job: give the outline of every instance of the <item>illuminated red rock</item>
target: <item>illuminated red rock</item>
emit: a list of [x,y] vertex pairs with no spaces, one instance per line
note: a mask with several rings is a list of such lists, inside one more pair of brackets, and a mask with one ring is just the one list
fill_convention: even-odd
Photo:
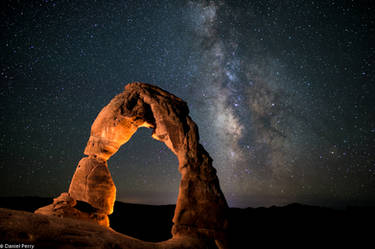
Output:
[[204,236],[219,240],[224,237],[227,226],[227,211],[228,207],[224,196],[220,188],[216,172],[212,165],[212,159],[200,143],[197,125],[192,120],[189,115],[189,111],[186,102],[175,96],[155,86],[137,82],[126,85],[125,91],[114,97],[107,106],[103,108],[92,125],[90,137],[84,152],[88,157],[82,159],[77,167],[68,192],[73,199],[86,202],[103,214],[108,214],[112,213],[115,196],[115,188],[108,169],[106,161],[124,144],[129,140],[139,127],[147,127],[153,129],[152,137],[165,143],[178,158],[181,179],[173,222],[172,233],[174,237],[189,235],[190,236]]
[[109,226],[109,220],[107,215],[97,210],[93,209],[89,213],[87,210],[83,211],[79,210],[76,206],[77,205],[77,201],[71,197],[68,193],[63,193],[58,197],[54,199],[53,203],[47,206],[40,208],[35,211],[36,214],[50,215],[62,218],[71,218],[84,220],[93,222],[103,226]]
[[109,172],[107,163],[105,160],[92,156],[82,158],[78,164],[77,168],[70,185],[69,192],[70,196],[76,200],[84,201],[88,203],[93,207],[97,209],[100,213],[111,214],[113,211],[113,207],[115,200],[116,189],[111,176],[110,172]]

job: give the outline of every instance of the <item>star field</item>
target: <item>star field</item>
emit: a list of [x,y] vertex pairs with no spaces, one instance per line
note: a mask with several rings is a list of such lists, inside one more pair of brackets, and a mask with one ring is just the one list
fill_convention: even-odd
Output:
[[[5,7],[0,10],[0,46],[1,54],[0,67],[1,97],[0,114],[0,196],[55,196],[67,190],[76,166],[83,154],[92,123],[99,112],[128,82],[139,81],[154,84],[184,99],[189,105],[191,118],[198,124],[202,144],[214,160],[221,186],[230,206],[258,206],[281,205],[296,202],[326,206],[373,205],[375,184],[375,87],[374,83],[375,31],[374,5],[359,1],[191,1],[6,1]],[[178,161],[165,145],[151,138],[151,130],[142,127],[108,162],[117,190],[117,199],[130,202],[161,204],[175,203],[179,184]]]

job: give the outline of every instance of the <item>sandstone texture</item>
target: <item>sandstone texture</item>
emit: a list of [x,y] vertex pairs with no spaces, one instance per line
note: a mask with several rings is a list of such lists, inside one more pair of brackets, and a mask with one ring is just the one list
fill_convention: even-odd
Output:
[[116,189],[109,171],[107,163],[105,160],[92,156],[82,158],[79,162],[69,188],[69,193],[71,197],[77,200],[85,201],[95,208],[100,212],[107,214],[111,214],[113,211],[113,206],[115,201],[115,197]]
[[[94,209],[80,208],[76,200],[70,197],[69,193],[62,193],[59,197],[55,198],[52,204],[38,209],[34,212],[38,214],[50,215],[62,218],[71,218],[80,219],[96,223],[103,226],[109,226],[109,219],[107,215],[99,211]],[[82,211],[79,209],[83,209]]]
[[54,203],[36,211],[37,213],[68,217],[72,217],[71,213],[75,213],[70,209],[75,209],[74,201],[80,201],[90,204],[96,215],[95,222],[107,226],[107,222],[100,218],[112,213],[116,190],[108,169],[107,160],[124,144],[129,140],[139,127],[147,127],[153,129],[152,137],[164,143],[178,157],[181,179],[173,222],[172,233],[174,237],[185,236],[205,237],[215,240],[220,244],[225,240],[225,232],[227,228],[227,215],[228,207],[224,196],[220,188],[216,172],[212,165],[212,159],[199,142],[198,128],[189,115],[187,104],[179,98],[153,85],[137,82],[126,85],[124,91],[112,99],[108,105],[103,108],[92,125],[90,137],[84,152],[88,157],[84,157],[79,163],[74,174],[67,197],[64,193],[65,202],[62,208],[56,199]]

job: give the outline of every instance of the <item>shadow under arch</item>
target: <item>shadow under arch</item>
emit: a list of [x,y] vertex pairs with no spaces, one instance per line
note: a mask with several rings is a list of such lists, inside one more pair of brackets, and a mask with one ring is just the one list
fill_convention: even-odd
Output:
[[103,108],[92,125],[90,137],[84,152],[88,157],[81,158],[71,182],[68,196],[64,196],[65,200],[86,202],[96,209],[95,217],[89,216],[94,220],[101,220],[101,224],[109,226],[107,215],[112,213],[115,199],[116,189],[108,169],[107,160],[124,144],[129,140],[139,127],[145,127],[153,129],[152,138],[163,142],[177,157],[179,163],[178,167],[181,177],[173,220],[172,235],[174,239],[183,236],[215,239],[217,245],[226,239],[228,205],[220,188],[216,172],[212,165],[212,160],[207,152],[199,142],[198,128],[189,115],[187,104],[179,98],[153,85],[137,82],[126,85],[124,91],[113,98],[108,105]]

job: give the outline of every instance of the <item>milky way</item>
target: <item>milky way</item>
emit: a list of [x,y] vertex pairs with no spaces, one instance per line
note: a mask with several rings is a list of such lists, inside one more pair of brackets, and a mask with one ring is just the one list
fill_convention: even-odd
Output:
[[[247,198],[252,199],[263,198],[251,196],[260,194],[265,198],[269,195],[282,195],[290,180],[289,176],[293,173],[291,169],[293,162],[287,160],[292,156],[290,141],[290,134],[283,134],[282,127],[288,120],[282,120],[282,104],[285,100],[280,80],[266,75],[280,65],[271,65],[272,59],[269,55],[261,54],[253,54],[249,57],[240,56],[236,26],[229,27],[230,32],[220,31],[220,23],[223,23],[222,19],[229,18],[234,15],[238,15],[235,10],[228,9],[224,2],[195,3],[190,1],[191,17],[198,42],[197,49],[201,51],[202,60],[201,64],[202,74],[196,84],[204,84],[204,88],[196,87],[202,91],[198,96],[206,100],[204,106],[208,107],[208,118],[214,123],[208,127],[208,133],[212,133],[208,142],[216,153],[217,167],[221,169],[224,188],[235,200],[237,194],[241,196],[248,194]],[[289,201],[293,198],[288,193]]]
[[[193,120],[198,124],[202,143],[214,160],[222,188],[231,206],[259,206],[280,205],[295,202],[328,206],[365,205],[374,203],[375,163],[374,73],[372,59],[375,55],[373,7],[353,1],[349,3],[310,1],[134,1],[79,2],[73,3],[64,1],[16,2],[8,1],[6,8],[1,10],[1,88],[0,195],[28,195],[53,196],[67,189],[76,164],[81,157],[89,134],[90,125],[102,107],[129,82],[141,81],[157,85],[184,99],[188,103]],[[118,190],[118,200],[157,204],[174,203],[177,196],[179,177],[176,157],[161,143],[150,138],[151,130],[141,129],[108,163]]]

